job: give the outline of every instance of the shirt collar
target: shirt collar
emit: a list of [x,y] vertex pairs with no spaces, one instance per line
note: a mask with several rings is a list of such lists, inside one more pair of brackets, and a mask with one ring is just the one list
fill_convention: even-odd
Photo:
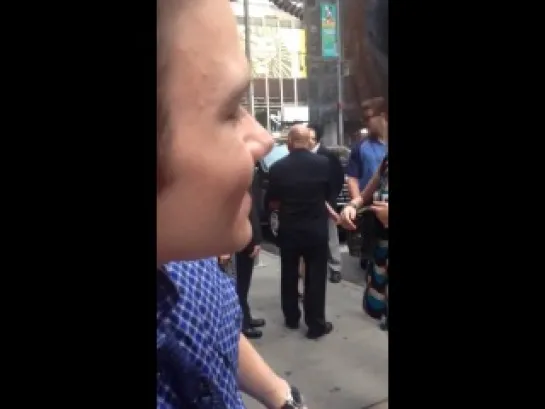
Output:
[[320,147],[320,143],[317,143],[311,151],[314,153],[318,153],[317,152]]

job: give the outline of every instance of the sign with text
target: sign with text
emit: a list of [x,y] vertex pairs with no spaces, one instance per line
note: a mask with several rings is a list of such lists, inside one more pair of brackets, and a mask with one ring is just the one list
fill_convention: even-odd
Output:
[[333,4],[323,3],[320,4],[321,22],[321,31],[322,53],[323,58],[339,58],[337,35],[337,7]]

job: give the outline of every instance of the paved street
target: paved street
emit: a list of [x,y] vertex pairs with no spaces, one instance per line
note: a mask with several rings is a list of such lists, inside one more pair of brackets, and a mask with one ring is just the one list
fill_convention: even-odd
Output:
[[[284,328],[279,296],[280,276],[279,258],[275,255],[264,251],[259,258],[263,266],[255,268],[250,293],[250,303],[254,317],[265,318],[267,322],[262,339],[252,342],[272,367],[280,374],[298,386],[303,391],[310,409],[388,409],[388,344],[387,333],[380,331],[374,321],[365,316],[361,308],[362,298],[362,288],[350,283],[328,284],[327,297],[327,317],[335,324],[333,333],[317,341],[307,340],[304,336],[306,329],[302,324],[300,331],[291,331]],[[245,401],[248,409],[258,409],[262,406],[246,396]]]

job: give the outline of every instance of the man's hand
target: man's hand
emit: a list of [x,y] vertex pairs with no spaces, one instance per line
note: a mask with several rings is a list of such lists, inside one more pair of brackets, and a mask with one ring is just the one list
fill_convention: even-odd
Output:
[[340,216],[341,220],[340,222],[343,227],[348,230],[356,230],[357,228],[353,221],[356,219],[357,210],[352,206],[348,205],[343,208],[343,209]]
[[375,201],[371,207],[371,208],[375,213],[377,217],[383,225],[383,226],[387,228],[388,226],[388,202],[376,201]]
[[270,409],[281,409],[285,402],[290,388],[289,384],[283,379],[277,376],[275,383],[275,387],[269,391],[264,398],[263,402],[264,406]]
[[255,258],[259,253],[261,248],[260,245],[255,245],[253,248],[251,255],[250,253],[250,258]]
[[242,333],[239,339],[239,360],[238,383],[241,390],[260,402],[264,406],[268,409],[281,409],[285,402],[290,390],[289,384],[283,379],[274,373]]

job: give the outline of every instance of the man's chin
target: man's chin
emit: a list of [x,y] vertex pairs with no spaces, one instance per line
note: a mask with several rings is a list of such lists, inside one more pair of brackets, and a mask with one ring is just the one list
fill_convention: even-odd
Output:
[[252,227],[249,220],[245,220],[245,223],[240,226],[235,235],[235,239],[236,249],[235,251],[240,251],[244,249],[250,242],[252,238]]

